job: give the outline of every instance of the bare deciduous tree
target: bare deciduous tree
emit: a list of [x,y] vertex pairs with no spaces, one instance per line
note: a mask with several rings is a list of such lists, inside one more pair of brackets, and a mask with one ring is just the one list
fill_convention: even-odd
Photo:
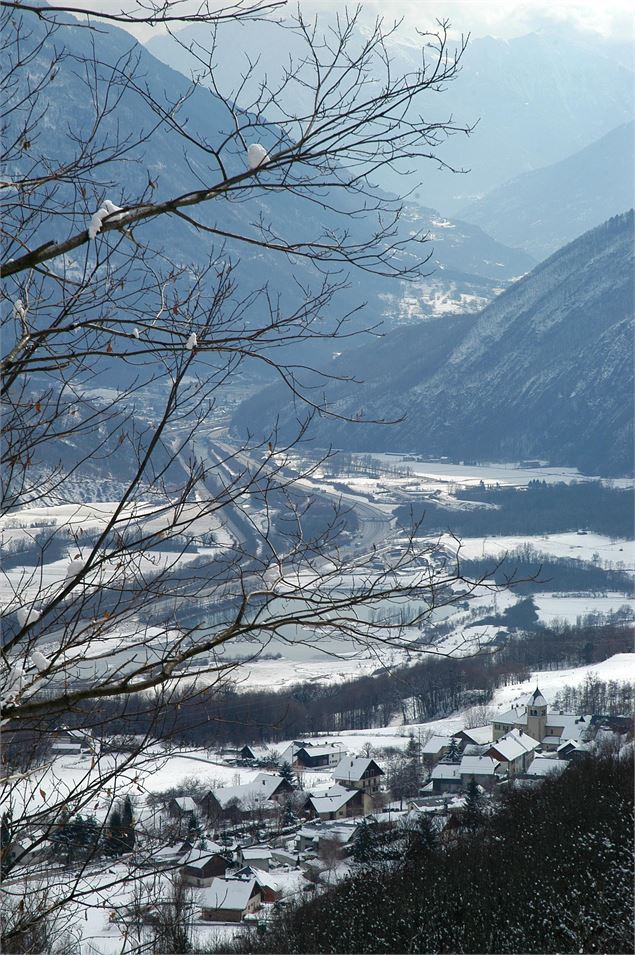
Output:
[[[427,254],[400,221],[401,202],[371,185],[380,167],[424,158],[442,164],[436,147],[460,125],[425,121],[425,100],[455,78],[465,44],[451,51],[445,24],[422,38],[421,66],[406,76],[392,73],[389,44],[393,28],[378,21],[369,36],[357,32],[357,14],[344,14],[326,29],[297,15],[286,23],[304,45],[304,53],[273,86],[262,76],[257,101],[238,107],[240,90],[223,90],[211,58],[199,58],[212,91],[184,81],[168,94],[151,86],[145,53],[109,33],[104,20],[129,24],[214,21],[222,37],[223,20],[262,16],[277,4],[242,4],[188,13],[175,3],[108,15],[96,10],[78,24],[68,19],[73,7],[57,9],[1,0],[4,81],[2,211],[2,406],[3,410],[2,527],[4,536],[2,677],[4,734],[3,801],[13,810],[11,844],[29,837],[6,873],[15,900],[24,896],[20,859],[47,847],[64,819],[93,811],[103,826],[121,789],[141,790],[143,768],[157,763],[152,731],[113,752],[105,703],[130,700],[157,716],[202,685],[219,687],[268,648],[305,641],[331,654],[431,649],[413,642],[413,629],[439,608],[470,595],[479,582],[463,580],[456,560],[410,541],[391,565],[378,568],[368,544],[338,538],[348,514],[331,496],[313,504],[273,425],[269,437],[236,446],[226,432],[227,402],[249,386],[249,376],[278,376],[309,413],[331,413],[322,395],[328,376],[311,363],[312,348],[353,333],[336,306],[350,270],[402,280],[419,274]],[[48,919],[90,894],[86,881],[100,844],[35,907],[14,904],[5,930],[7,947],[27,936],[34,919]],[[84,748],[84,771],[70,783],[57,773],[52,745],[71,718],[78,730],[66,742]],[[166,194],[151,161],[158,142],[182,157],[189,179],[185,189]],[[183,248],[205,247],[194,261],[162,240],[175,221],[182,227]],[[203,130],[188,115],[206,96],[211,124]],[[272,279],[254,282],[251,273],[264,262]],[[275,287],[277,275],[294,284],[293,294]],[[298,91],[307,108],[289,111]],[[298,440],[305,434],[308,417],[298,422]],[[397,570],[414,568],[405,583]]]

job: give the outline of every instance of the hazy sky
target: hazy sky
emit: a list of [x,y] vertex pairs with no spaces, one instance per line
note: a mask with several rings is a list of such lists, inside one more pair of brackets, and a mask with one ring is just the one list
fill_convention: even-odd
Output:
[[[509,38],[527,33],[546,25],[562,24],[601,34],[604,38],[625,42],[633,38],[634,28],[633,0],[362,0],[366,14],[380,14],[390,19],[403,17],[408,23],[422,27],[428,26],[437,18],[448,18],[459,31],[471,32],[474,37],[486,35]],[[138,5],[130,0],[74,0],[72,5],[98,8],[110,12],[133,12]],[[301,6],[312,12],[323,8],[343,10],[347,5],[345,0],[301,0]],[[223,0],[210,0],[212,7],[223,6]],[[147,29],[139,37],[145,39],[149,35]],[[149,1],[142,5],[147,9]],[[357,5],[354,0],[349,7]]]

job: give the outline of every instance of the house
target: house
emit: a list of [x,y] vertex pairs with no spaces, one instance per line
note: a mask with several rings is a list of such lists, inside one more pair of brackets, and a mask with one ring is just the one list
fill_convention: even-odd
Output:
[[456,763],[448,763],[440,762],[434,768],[430,776],[431,790],[432,794],[436,795],[448,792],[458,792],[461,788],[461,781],[460,764]]
[[483,755],[488,756],[497,761],[510,776],[525,771],[533,759],[535,750],[539,748],[539,742],[522,730],[513,730],[501,737],[487,749]]
[[223,922],[240,922],[248,915],[256,911],[261,907],[262,901],[261,892],[254,877],[245,879],[233,878],[215,878],[210,886],[201,890],[199,894],[201,909],[201,918],[206,921]]
[[146,856],[141,857],[139,864],[143,867],[155,867],[159,869],[162,867],[169,867],[182,864],[184,860],[193,848],[193,843],[187,840],[174,845],[164,846],[163,848],[152,851]]
[[497,715],[492,722],[493,740],[497,740],[502,736],[514,729],[521,729],[542,744],[543,749],[555,751],[562,742],[571,739],[580,742],[591,729],[592,715],[578,715],[549,711],[547,702],[537,686],[525,704],[515,705],[509,710]]
[[504,777],[505,772],[501,763],[490,756],[463,756],[458,766],[462,789],[466,789],[472,781],[489,791]]
[[340,761],[333,773],[333,777],[336,782],[350,788],[358,789],[370,794],[378,793],[380,786],[380,777],[384,775],[383,771],[372,758],[354,757],[347,757]]
[[282,896],[282,892],[279,883],[270,873],[254,867],[250,865],[246,865],[234,874],[234,878],[247,879],[254,879],[260,892],[263,903],[272,903],[278,901]]
[[272,862],[272,854],[269,846],[249,846],[251,847],[239,848],[237,851],[237,860],[240,866],[248,865],[256,869],[268,871]]
[[342,747],[336,744],[315,743],[308,741],[301,741],[295,740],[280,754],[279,764],[287,763],[297,769],[308,769],[329,767],[338,765],[344,754]]
[[172,798],[169,802],[167,808],[168,814],[174,818],[181,819],[189,816],[193,813],[197,816],[200,811],[199,806],[192,797],[185,796]]
[[251,812],[271,813],[293,793],[293,788],[287,780],[276,774],[261,772],[251,782],[243,784],[208,791],[198,802],[200,809],[210,820],[229,819],[235,822],[239,821],[242,816]]
[[344,753],[343,749],[332,746],[311,746],[298,749],[294,756],[292,766],[295,768],[302,768],[309,769],[336,766],[341,760]]
[[566,760],[561,760],[552,756],[536,756],[533,760],[523,775],[523,778],[538,780],[552,773],[559,773],[566,769],[568,764]]
[[309,796],[304,806],[304,812],[311,817],[319,816],[320,819],[327,820],[339,819],[361,815],[365,815],[372,810],[372,800],[368,794],[359,789],[347,789],[337,784],[323,794]]
[[484,725],[464,729],[453,735],[459,742],[462,749],[466,744],[483,745],[493,742],[493,736],[492,725],[489,723]]
[[214,878],[220,876],[225,876],[229,863],[220,846],[214,844],[203,850],[193,848],[181,861],[180,872],[183,882],[189,885],[198,887],[211,885]]
[[428,769],[432,769],[450,750],[452,743],[452,736],[433,736],[420,746],[420,755],[423,765]]

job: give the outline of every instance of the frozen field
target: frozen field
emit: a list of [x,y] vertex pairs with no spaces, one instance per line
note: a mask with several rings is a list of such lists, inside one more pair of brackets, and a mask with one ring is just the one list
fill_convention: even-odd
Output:
[[599,595],[589,594],[573,595],[569,594],[541,593],[534,595],[534,599],[540,620],[547,624],[556,620],[565,620],[574,624],[579,617],[597,613],[606,614],[614,612],[625,606],[635,612],[635,598],[631,595],[611,592]]

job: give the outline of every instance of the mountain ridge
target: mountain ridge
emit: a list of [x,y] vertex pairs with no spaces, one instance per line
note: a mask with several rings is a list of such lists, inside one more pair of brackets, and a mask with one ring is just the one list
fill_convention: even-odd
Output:
[[[336,385],[331,392],[330,410],[343,416],[385,420],[404,418],[388,428],[359,424],[345,426],[341,421],[323,417],[314,422],[312,433],[316,444],[368,451],[393,450],[450,456],[454,459],[509,460],[537,457],[606,476],[631,473],[633,421],[633,211],[613,218],[565,246],[505,291],[476,316],[464,317],[462,325],[436,320],[387,335],[380,346],[362,348],[350,357],[353,369],[365,369],[365,384],[353,394],[349,385]],[[277,417],[275,388],[240,407],[234,420],[237,430]],[[341,372],[336,361],[332,372]]]

